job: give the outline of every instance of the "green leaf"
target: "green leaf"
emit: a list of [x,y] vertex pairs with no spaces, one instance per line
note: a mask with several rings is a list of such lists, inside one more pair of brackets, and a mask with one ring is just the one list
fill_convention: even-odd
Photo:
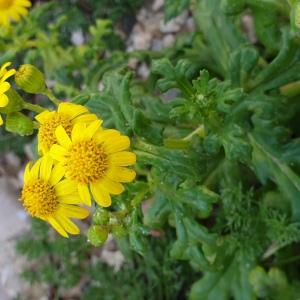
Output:
[[292,217],[293,221],[300,221],[300,177],[285,163],[281,161],[279,153],[275,149],[271,149],[266,143],[262,141],[262,138],[254,135],[249,135],[250,141],[253,148],[252,157],[252,161],[255,169],[259,178],[264,185],[269,178],[276,183],[283,194],[290,201],[291,205],[292,213]]
[[165,21],[168,21],[172,19],[180,14],[186,9],[188,8],[190,0],[166,0],[165,3]]

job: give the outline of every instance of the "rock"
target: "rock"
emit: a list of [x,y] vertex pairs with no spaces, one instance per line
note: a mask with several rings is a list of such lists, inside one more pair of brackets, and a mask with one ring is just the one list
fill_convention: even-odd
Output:
[[164,0],[155,0],[152,6],[152,10],[155,12],[159,11],[164,5]]

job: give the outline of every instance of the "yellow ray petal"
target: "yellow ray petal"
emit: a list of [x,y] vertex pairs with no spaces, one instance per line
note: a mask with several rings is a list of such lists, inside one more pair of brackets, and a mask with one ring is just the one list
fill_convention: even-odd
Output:
[[51,112],[47,110],[48,111],[43,111],[43,112],[35,116],[35,119],[41,124],[42,124],[55,112]]
[[53,145],[51,148],[49,153],[53,159],[58,161],[63,162],[65,159],[65,155],[67,154],[67,150],[61,146],[59,145]]
[[40,169],[41,159],[39,159],[33,166],[30,170],[30,172],[28,178],[29,180],[38,179],[40,178]]
[[87,112],[88,112],[88,109],[81,105],[65,102],[66,103],[63,103],[59,104],[58,109],[58,113],[62,113],[67,115],[72,119],[73,119],[78,116]]
[[105,151],[108,153],[113,153],[122,151],[128,149],[130,146],[130,139],[126,136],[118,136],[120,137],[108,139],[104,141],[104,143]]
[[76,225],[61,212],[58,209],[58,212],[56,214],[56,218],[64,229],[65,229],[65,231],[71,234],[75,235],[80,233],[80,231],[77,225]]
[[108,169],[107,174],[107,175],[111,180],[119,182],[131,182],[135,179],[136,175],[136,173],[134,170],[122,167],[112,167]]
[[96,120],[94,121],[90,124],[89,124],[85,130],[85,134],[84,132],[85,137],[89,139],[92,138],[97,131],[100,127],[101,126],[101,122],[100,120]]
[[63,167],[60,163],[59,163],[55,165],[51,173],[50,180],[51,181],[49,181],[52,186],[54,186],[61,180],[64,175],[65,171]]
[[0,94],[2,94],[6,92],[10,89],[11,85],[7,82],[5,82],[7,81],[0,83]]
[[116,138],[120,136],[121,135],[119,131],[112,129],[104,129],[106,130],[101,130],[97,131],[93,138],[95,139],[98,144],[102,143],[106,140],[110,138]]
[[65,215],[71,218],[84,219],[89,216],[89,211],[81,207],[73,205],[69,205],[65,204],[67,205],[61,205],[60,209],[63,213]]
[[65,230],[63,228],[55,218],[51,217],[47,219],[47,220],[51,225],[58,233],[64,237],[68,238],[69,237]]
[[69,137],[64,128],[61,125],[57,127],[55,131],[55,135],[59,144],[65,148],[68,149],[72,144],[70,137]]
[[124,190],[124,188],[122,184],[118,182],[115,182],[111,180],[108,178],[105,177],[100,180],[99,179],[98,185],[101,185],[101,187],[111,194],[116,195],[121,194]]
[[77,192],[77,188],[76,184],[71,181],[67,179],[64,179],[55,185],[55,190],[58,197],[59,197],[70,194],[74,194]]
[[0,107],[5,107],[7,106],[9,102],[9,98],[6,96],[8,95],[2,94],[0,96]]
[[91,197],[88,187],[88,185],[82,184],[78,184],[78,192],[83,204],[88,205],[86,206],[91,206]]
[[40,176],[44,181],[48,182],[50,178],[53,164],[53,160],[51,156],[48,154],[42,158],[40,168]]
[[58,201],[62,204],[74,204],[79,205],[77,204],[82,204],[82,201],[78,194],[79,193],[70,193],[70,194],[58,196]]
[[84,140],[84,134],[86,127],[87,126],[83,123],[79,123],[75,124],[72,130],[72,142],[77,142],[82,140],[83,138]]
[[[74,119],[73,122],[75,124],[79,123],[80,122],[86,123],[90,123],[98,119],[96,115],[94,114],[86,114],[79,116]],[[102,119],[101,121],[101,125],[103,123]]]
[[132,165],[136,163],[136,157],[135,153],[131,152],[124,151],[115,153],[109,155],[109,160],[112,165],[117,166],[127,166]]
[[102,188],[102,186],[98,183],[94,183],[90,185],[91,189],[91,191],[95,200],[100,206],[105,207],[109,207],[111,204],[111,198],[108,192]]

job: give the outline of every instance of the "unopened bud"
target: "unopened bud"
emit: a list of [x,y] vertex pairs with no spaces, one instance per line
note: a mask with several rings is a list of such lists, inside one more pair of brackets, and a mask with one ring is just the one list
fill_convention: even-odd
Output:
[[5,107],[1,108],[0,107],[0,112],[7,114],[14,112],[17,112],[22,110],[24,106],[24,102],[23,98],[13,89],[11,88],[5,93],[9,100],[8,104]]
[[34,128],[34,124],[32,120],[23,114],[19,112],[15,112],[7,115],[6,122],[6,130],[13,133],[16,133],[22,136],[31,135],[33,132]]
[[112,225],[111,231],[113,235],[116,239],[119,239],[125,237],[127,235],[127,231],[125,227],[124,226],[120,224],[115,224],[117,225]]
[[46,89],[46,85],[44,75],[41,71],[34,66],[29,64],[25,64],[20,66],[20,67],[15,75],[15,80],[17,85],[26,92],[34,94],[43,93],[44,93]]
[[106,241],[108,237],[108,229],[102,227],[98,225],[92,225],[89,229],[87,233],[88,241],[94,246],[99,246],[103,245]]
[[110,215],[108,211],[102,208],[97,208],[94,214],[93,215],[93,223],[96,225],[105,225],[109,222],[110,218]]

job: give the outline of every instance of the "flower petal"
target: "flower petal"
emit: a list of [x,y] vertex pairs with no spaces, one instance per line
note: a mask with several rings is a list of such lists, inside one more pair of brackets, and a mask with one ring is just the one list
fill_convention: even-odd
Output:
[[41,124],[42,124],[48,119],[51,114],[53,114],[53,112],[51,112],[47,110],[48,111],[43,111],[43,112],[35,116],[35,119]]
[[52,186],[54,186],[61,180],[65,173],[63,166],[59,163],[55,165],[51,173],[50,180],[51,181],[49,181]]
[[78,184],[78,192],[83,204],[88,205],[86,206],[91,206],[91,197],[90,192],[88,188],[88,185],[82,184]]
[[53,145],[51,148],[49,153],[53,159],[61,162],[65,160],[65,155],[67,154],[67,150],[61,146],[59,145]]
[[87,126],[83,123],[78,123],[76,124],[75,124],[72,130],[72,140],[73,144],[75,142],[82,141],[80,140],[84,139],[84,134],[86,127]]
[[3,94],[9,90],[11,86],[8,82],[5,81],[5,82],[0,83],[0,94]]
[[9,98],[6,96],[8,95],[2,94],[0,96],[0,107],[5,107],[7,106],[9,102]]
[[98,181],[97,183],[94,183],[90,184],[91,190],[92,193],[95,200],[100,206],[105,207],[109,207],[111,204],[111,198],[108,192],[102,188]]
[[81,105],[79,105],[72,103],[67,102],[59,104],[58,109],[58,113],[66,114],[67,115],[72,119],[80,115],[88,112],[88,109]]
[[52,172],[53,161],[52,157],[48,154],[44,156],[41,161],[40,172],[40,176],[44,181],[48,182],[50,178]]
[[82,201],[77,192],[76,193],[72,193],[64,195],[62,195],[58,196],[58,199],[61,204],[76,204],[74,205],[82,204]]
[[65,229],[65,231],[71,234],[75,235],[80,233],[80,231],[77,225],[76,225],[59,210],[58,211],[56,214],[56,218],[64,229]]
[[61,205],[61,211],[67,216],[71,218],[83,219],[89,216],[89,211],[79,206],[71,205]]
[[101,187],[111,194],[115,195],[119,195],[120,194],[124,191],[124,187],[121,183],[112,181],[108,178],[105,177],[100,180],[99,180],[98,184],[102,186]]
[[136,173],[134,170],[122,167],[112,167],[108,169],[107,174],[107,175],[111,180],[119,182],[131,182],[135,179],[136,175]]
[[118,137],[105,140],[104,144],[105,150],[108,153],[113,153],[125,150],[129,148],[130,146],[130,139],[126,136],[120,136]]
[[70,137],[68,135],[63,127],[61,125],[57,127],[55,131],[55,135],[59,144],[65,148],[68,149],[72,144]]
[[69,237],[65,230],[64,229],[57,220],[53,217],[49,217],[47,220],[51,225],[58,233],[64,237],[68,238]]
[[94,121],[90,124],[89,124],[85,130],[84,136],[89,139],[91,139],[100,127],[101,126],[101,122],[100,120],[96,120]]
[[132,152],[124,151],[115,153],[109,155],[109,160],[112,165],[117,166],[127,166],[132,165],[136,163],[136,154]]
[[55,190],[58,197],[70,194],[75,194],[77,191],[77,187],[75,183],[67,179],[65,179],[59,182],[59,183],[55,185]]

